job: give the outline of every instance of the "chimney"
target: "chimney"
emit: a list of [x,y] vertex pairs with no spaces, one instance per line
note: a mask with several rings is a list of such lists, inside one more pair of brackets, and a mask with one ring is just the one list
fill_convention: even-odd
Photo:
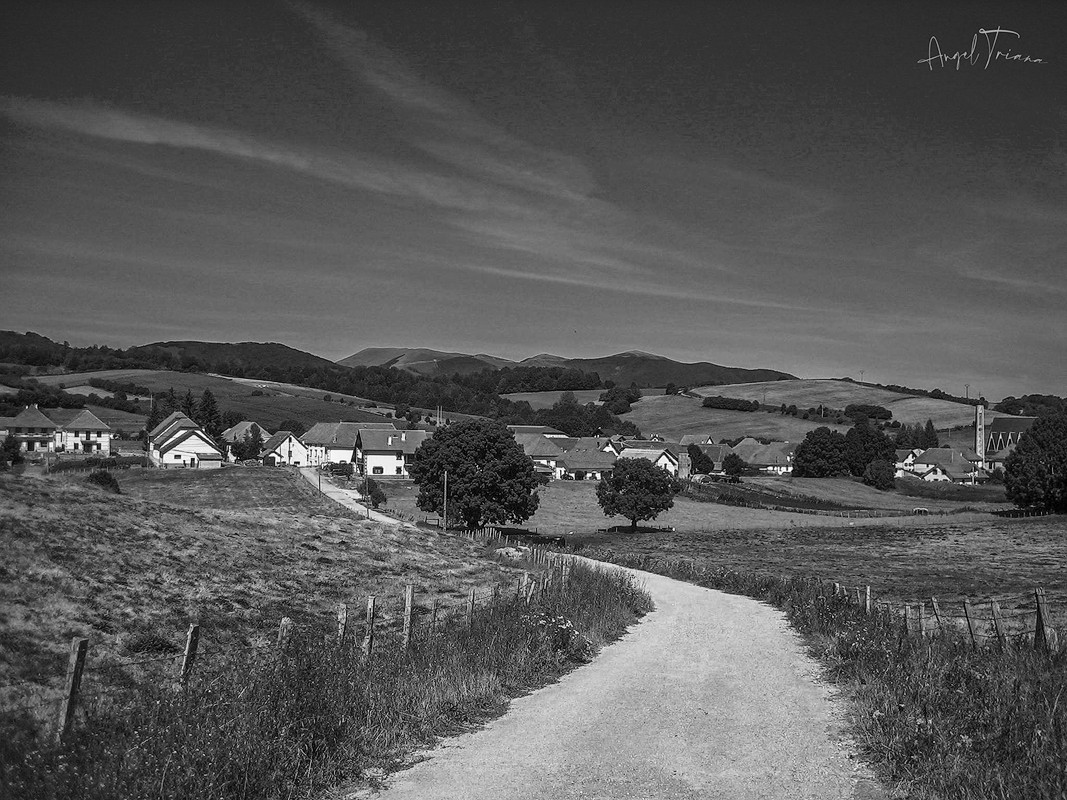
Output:
[[387,440],[387,446],[391,446],[393,441],[393,437],[388,435]]
[[402,432],[401,435],[401,442],[406,441],[406,432]]

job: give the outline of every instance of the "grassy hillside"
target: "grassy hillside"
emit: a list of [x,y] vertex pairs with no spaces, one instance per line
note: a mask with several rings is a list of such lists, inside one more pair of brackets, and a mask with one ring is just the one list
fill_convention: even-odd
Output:
[[[823,424],[816,420],[809,421],[775,413],[734,411],[701,407],[701,400],[679,395],[645,396],[622,418],[635,424],[646,435],[657,434],[669,440],[677,440],[684,434],[710,434],[715,440],[732,439],[747,435],[765,437],[789,442],[801,441],[807,432]],[[831,428],[844,431],[848,427],[829,424]]]
[[120,473],[121,496],[90,488],[78,477],[37,479],[0,475],[0,544],[6,556],[0,564],[0,688],[0,701],[14,702],[60,685],[71,636],[89,636],[93,648],[88,668],[98,670],[122,660],[175,652],[191,620],[203,625],[204,648],[234,647],[270,639],[284,614],[300,625],[328,627],[337,602],[348,601],[356,614],[369,594],[379,595],[384,619],[395,619],[402,609],[403,584],[416,583],[421,603],[436,595],[451,603],[463,597],[470,585],[487,586],[501,578],[506,569],[482,557],[466,539],[402,530],[362,521],[319,495],[297,475],[284,470],[227,468],[213,471],[149,471]]
[[[289,418],[299,420],[309,427],[316,422],[343,421],[385,421],[382,416],[335,402],[342,396],[334,394],[332,402],[325,402],[321,399],[327,392],[300,387],[299,392],[268,386],[266,381],[240,380],[200,373],[137,369],[133,370],[108,370],[93,372],[41,376],[41,382],[53,385],[79,385],[94,377],[104,379],[129,382],[144,386],[153,391],[165,391],[173,387],[180,397],[189,389],[197,399],[206,387],[211,390],[223,412],[231,409],[273,431],[282,420]],[[345,396],[346,400],[354,400],[359,404],[362,400]]]
[[266,366],[283,369],[296,368],[318,368],[334,366],[330,360],[278,343],[242,342],[238,343],[192,341],[170,341],[153,343],[130,349],[130,354],[136,356],[142,353],[163,351],[169,355],[181,359],[194,359],[205,364],[217,364],[225,362],[236,368],[253,369]]
[[[758,401],[774,407],[796,404],[801,410],[822,405],[840,409],[850,404],[871,404],[880,405],[892,411],[894,419],[910,424],[923,423],[930,418],[937,429],[944,429],[973,422],[974,414],[973,407],[961,403],[907,395],[845,381],[816,379],[793,380],[696,387],[692,392],[702,397],[719,395],[734,398]],[[987,420],[997,416],[997,412],[986,411]]]

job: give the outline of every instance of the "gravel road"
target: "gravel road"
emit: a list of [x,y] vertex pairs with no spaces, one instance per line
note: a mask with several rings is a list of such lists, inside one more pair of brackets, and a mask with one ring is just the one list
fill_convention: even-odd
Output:
[[885,795],[850,755],[850,744],[842,731],[843,711],[780,612],[757,602],[639,571],[658,607],[617,643],[606,648],[593,662],[566,675],[561,681],[513,701],[507,713],[478,731],[446,740],[415,766],[392,776],[381,792],[361,795],[386,800],[549,800],[618,798],[836,800],[874,800]]

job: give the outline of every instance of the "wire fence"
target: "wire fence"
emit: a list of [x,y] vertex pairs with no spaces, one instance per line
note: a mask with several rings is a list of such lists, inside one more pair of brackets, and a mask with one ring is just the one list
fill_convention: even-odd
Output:
[[[418,604],[415,586],[407,583],[402,598],[366,596],[363,614],[340,602],[328,627],[309,625],[299,632],[290,617],[282,617],[276,630],[259,634],[255,643],[235,646],[203,642],[199,623],[190,624],[183,647],[164,654],[114,660],[111,652],[91,650],[86,636],[73,638],[65,674],[37,674],[0,684],[0,712],[9,715],[29,714],[43,721],[54,714],[56,736],[61,738],[71,729],[84,695],[121,697],[122,693],[143,690],[146,681],[162,684],[169,682],[181,689],[196,670],[200,675],[211,668],[223,670],[238,657],[256,652],[264,658],[277,658],[285,653],[295,635],[318,636],[341,645],[355,643],[364,656],[368,658],[387,650],[403,650],[432,639],[436,633],[457,625],[473,626],[476,617],[503,603],[537,604],[548,593],[568,584],[571,562],[543,546],[525,548],[525,571],[514,580],[485,587],[470,587],[462,600],[443,601],[438,596]],[[463,533],[467,538],[505,546],[515,544],[511,537],[491,528]]]

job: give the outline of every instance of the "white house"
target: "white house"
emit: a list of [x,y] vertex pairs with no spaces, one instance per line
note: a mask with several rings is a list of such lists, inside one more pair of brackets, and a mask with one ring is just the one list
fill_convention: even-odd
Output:
[[148,434],[148,449],[150,462],[155,466],[162,468],[219,468],[223,462],[223,454],[208,434],[191,419],[181,412],[174,412],[166,418]]
[[81,410],[68,421],[63,422],[58,420],[59,426],[56,431],[55,450],[59,452],[107,457],[111,454],[111,428],[88,410]]
[[[976,454],[952,448],[932,448],[924,451],[915,458],[913,470],[922,476],[924,480],[942,480],[941,475],[947,480],[957,483],[975,483],[987,480],[988,474],[981,468]],[[935,477],[926,477],[932,473]]]
[[618,459],[629,458],[643,458],[664,469],[672,475],[677,477],[679,470],[679,458],[669,448],[625,448],[618,453]]
[[268,466],[281,465],[301,466],[308,464],[308,448],[291,431],[278,431],[265,442],[262,457],[263,463]]
[[355,462],[356,436],[360,430],[375,430],[396,431],[395,424],[383,422],[330,422],[317,423],[299,438],[307,449],[307,464],[313,466],[334,463]]
[[375,477],[383,477],[406,478],[410,477],[408,469],[416,449],[431,435],[429,431],[417,430],[399,431],[395,430],[365,429],[357,432],[355,448],[355,459],[360,474]]

